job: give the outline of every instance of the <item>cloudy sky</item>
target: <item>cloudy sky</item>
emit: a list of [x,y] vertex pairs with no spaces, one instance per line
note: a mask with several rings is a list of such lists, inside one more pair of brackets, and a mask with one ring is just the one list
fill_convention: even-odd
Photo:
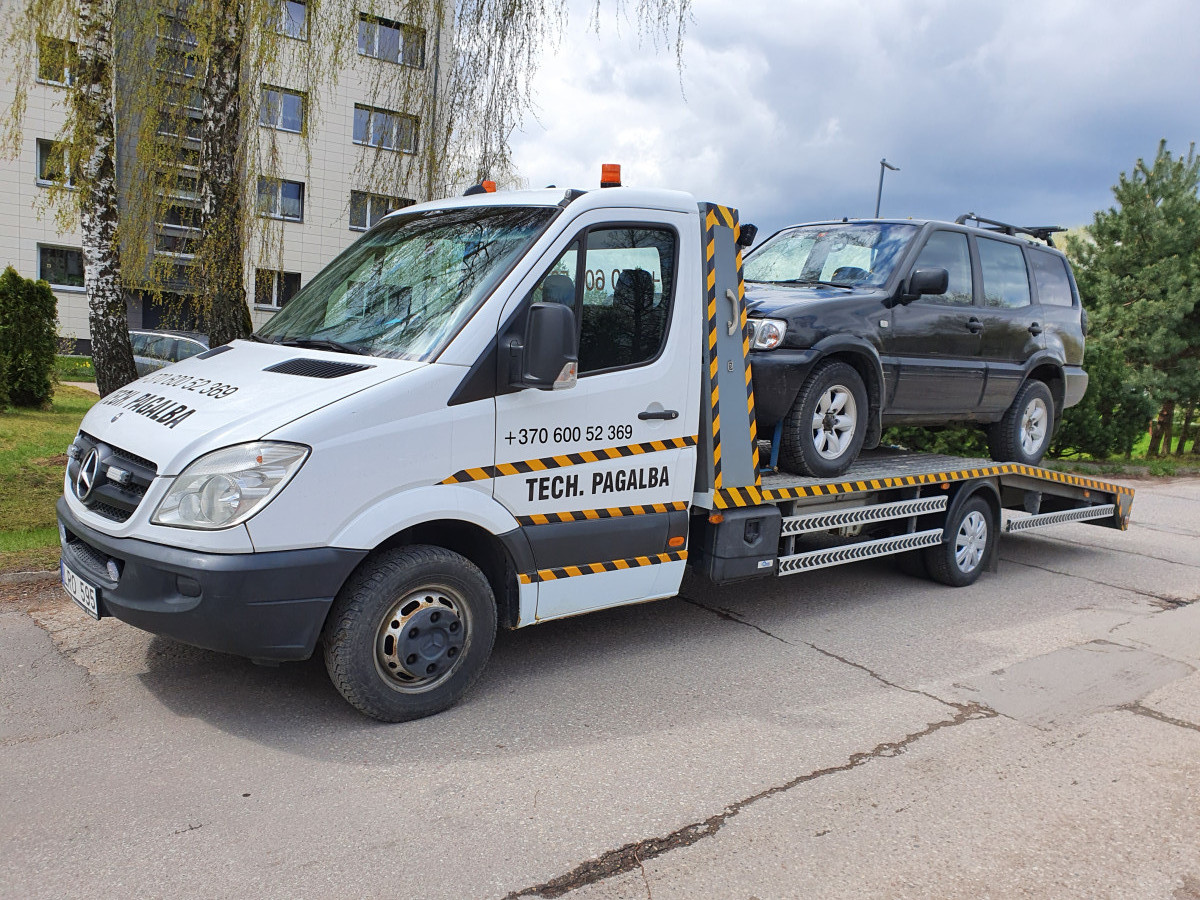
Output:
[[538,111],[514,138],[516,162],[529,185],[595,187],[602,162],[621,162],[627,186],[678,188],[737,208],[766,234],[789,222],[873,214],[881,156],[901,167],[884,181],[882,215],[951,218],[968,211],[1019,224],[1083,224],[1112,201],[1110,186],[1141,157],[1153,157],[1160,137],[1179,153],[1200,136],[1200,3],[1193,0],[1062,0],[983,2],[968,0],[696,0],[680,74],[670,49],[639,43],[634,25],[614,19],[609,0],[599,36],[588,27],[590,0],[573,0],[569,32],[546,56],[535,83]]

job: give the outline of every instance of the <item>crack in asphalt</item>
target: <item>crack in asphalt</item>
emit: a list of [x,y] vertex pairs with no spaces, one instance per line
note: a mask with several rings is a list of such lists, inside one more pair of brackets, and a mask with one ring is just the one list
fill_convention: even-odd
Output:
[[643,867],[644,862],[716,835],[730,820],[755,803],[823,777],[850,771],[874,760],[898,756],[915,743],[941,730],[958,726],[970,721],[998,717],[996,711],[980,704],[963,704],[953,717],[928,724],[924,728],[897,741],[880,743],[872,751],[854,753],[844,763],[819,769],[794,778],[727,805],[721,812],[706,819],[686,825],[664,836],[648,838],[622,846],[583,863],[567,873],[539,884],[509,893],[504,900],[517,900],[524,897],[557,898],[575,890]]
[[753,629],[767,636],[790,646],[804,646],[830,658],[863,672],[872,678],[889,687],[928,698],[955,709],[964,709],[963,704],[956,703],[919,689],[907,687],[891,681],[868,667],[805,640],[790,641],[774,634],[728,609],[713,607],[680,594],[680,599],[697,607],[705,610],[723,619],[741,624]]
[[1145,706],[1138,702],[1134,702],[1121,707],[1121,709],[1175,726],[1200,732],[1200,725],[1170,716]]
[[1171,595],[1160,594],[1130,586],[1112,583],[1071,572],[1067,572],[1005,556],[1001,556],[1002,561],[1070,578],[1077,578],[1096,585],[1124,591],[1149,598],[1166,605],[1163,609],[1172,609],[1189,605],[1198,601],[1200,597],[1188,598],[1183,598]]

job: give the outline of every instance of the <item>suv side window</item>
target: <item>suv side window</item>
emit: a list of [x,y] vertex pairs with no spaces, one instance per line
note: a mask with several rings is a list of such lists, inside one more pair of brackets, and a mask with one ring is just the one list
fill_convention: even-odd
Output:
[[918,302],[956,306],[969,306],[973,304],[971,264],[967,237],[963,232],[937,231],[931,235],[913,267],[914,271],[919,268],[945,268],[949,275],[948,288],[944,295],[923,295]]
[[991,308],[1017,308],[1028,306],[1031,302],[1028,272],[1021,246],[987,238],[977,237],[983,284],[984,306]]
[[1074,302],[1065,259],[1054,254],[1031,249],[1028,253],[1030,263],[1038,293],[1040,303],[1050,305],[1073,306]]

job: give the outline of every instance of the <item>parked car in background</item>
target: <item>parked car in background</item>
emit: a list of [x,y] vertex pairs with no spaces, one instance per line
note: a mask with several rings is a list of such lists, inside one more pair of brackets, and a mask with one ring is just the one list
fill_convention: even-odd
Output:
[[209,341],[206,335],[194,332],[169,330],[130,330],[130,337],[137,374],[143,376],[179,361],[196,355],[209,349]]
[[848,220],[800,225],[779,231],[746,257],[745,272],[756,414],[760,433],[769,435],[780,423],[780,465],[795,474],[829,477],[844,473],[861,450],[875,447],[885,426],[977,423],[986,429],[993,459],[1036,464],[1047,450],[1063,409],[1080,402],[1088,383],[1083,363],[1086,318],[1066,256],[1052,246],[1053,227],[1021,228],[967,214],[954,222],[899,220]]

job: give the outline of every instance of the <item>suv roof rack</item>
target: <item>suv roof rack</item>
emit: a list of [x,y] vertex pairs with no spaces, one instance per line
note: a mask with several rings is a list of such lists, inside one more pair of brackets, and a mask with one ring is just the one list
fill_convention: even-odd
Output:
[[1051,247],[1055,247],[1052,235],[1067,230],[1062,226],[1017,226],[979,216],[972,212],[959,216],[955,221],[958,224],[962,225],[972,220],[979,223],[979,227],[1012,236],[1024,234],[1045,242]]

